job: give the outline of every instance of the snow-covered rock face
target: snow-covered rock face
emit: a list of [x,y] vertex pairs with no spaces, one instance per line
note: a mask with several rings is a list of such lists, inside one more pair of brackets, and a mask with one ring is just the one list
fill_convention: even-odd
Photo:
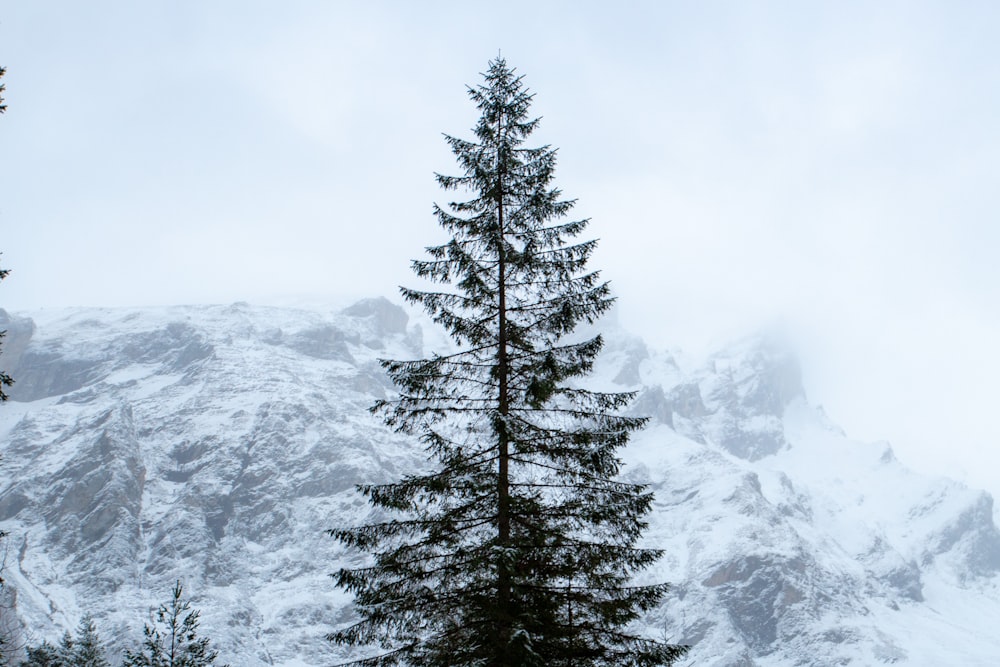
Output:
[[[323,531],[364,521],[370,510],[353,488],[357,482],[388,481],[428,464],[418,444],[390,432],[367,412],[371,403],[392,393],[377,358],[410,358],[437,350],[401,308],[376,298],[334,313],[237,305],[134,310],[84,309],[13,318],[0,310],[0,328],[7,328],[0,365],[16,378],[11,401],[0,408],[0,527],[11,533],[5,578],[18,589],[19,614],[37,641],[56,638],[85,612],[94,613],[100,633],[118,651],[126,638],[138,638],[150,607],[165,599],[177,577],[202,611],[202,627],[232,665],[325,665],[347,656],[324,642],[323,635],[350,617],[349,598],[334,588],[327,574],[364,557],[345,551]],[[765,338],[750,339],[711,356],[696,372],[683,372],[669,354],[650,350],[637,339],[612,330],[593,385],[638,393],[632,409],[652,420],[624,453],[629,478],[649,483],[657,494],[646,542],[664,549],[664,558],[645,578],[675,582],[672,596],[644,621],[652,635],[695,645],[690,661],[699,665],[988,664],[999,654],[1000,544],[989,496],[949,481],[915,476],[896,461],[887,445],[854,443],[806,402],[796,362],[781,346]]]

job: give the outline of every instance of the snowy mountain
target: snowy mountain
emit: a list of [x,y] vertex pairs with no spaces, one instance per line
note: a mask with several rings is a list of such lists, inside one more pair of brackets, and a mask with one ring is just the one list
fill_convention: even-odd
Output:
[[[380,298],[335,311],[233,305],[129,310],[76,309],[12,317],[0,311],[0,328],[8,329],[0,364],[18,380],[0,411],[0,528],[9,531],[5,578],[17,589],[17,609],[34,642],[56,639],[89,611],[114,651],[139,636],[150,607],[164,600],[178,577],[202,612],[202,628],[233,667],[327,665],[347,656],[323,641],[323,635],[350,618],[349,600],[327,576],[343,563],[362,562],[323,533],[327,528],[364,522],[369,509],[352,487],[359,481],[386,481],[427,464],[419,445],[386,430],[366,409],[392,390],[377,364],[378,357],[413,358],[448,345],[430,326],[411,323],[403,310]],[[666,551],[648,580],[674,582],[673,596],[644,620],[652,635],[695,645],[686,664],[711,666],[858,665],[994,665],[1000,642],[1000,543],[990,496],[952,481],[916,475],[895,459],[889,445],[853,442],[805,399],[795,359],[775,340],[758,336],[731,346],[691,369],[623,332],[612,330],[593,386],[640,392],[632,409],[653,419],[626,451],[627,477],[651,484],[658,498],[645,541]]]

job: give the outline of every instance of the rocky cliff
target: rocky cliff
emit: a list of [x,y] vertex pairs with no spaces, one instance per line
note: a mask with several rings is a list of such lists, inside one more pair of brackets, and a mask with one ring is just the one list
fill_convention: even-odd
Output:
[[[366,409],[392,391],[377,363],[378,357],[409,358],[446,345],[437,335],[431,344],[401,308],[379,298],[334,311],[232,306],[118,310],[83,309],[0,317],[7,332],[0,364],[18,380],[0,414],[0,528],[10,532],[5,577],[17,591],[18,614],[35,641],[56,638],[90,611],[115,652],[128,637],[138,637],[149,607],[165,599],[174,580],[181,577],[202,613],[202,627],[234,667],[327,665],[347,656],[324,642],[323,635],[350,617],[349,601],[327,576],[344,562],[361,562],[323,534],[327,528],[364,521],[369,511],[353,484],[389,480],[426,464],[420,445],[387,431]],[[751,338],[721,351],[693,369],[621,332],[611,330],[594,386],[638,391],[632,410],[653,418],[625,453],[628,477],[651,484],[657,499],[646,540],[666,553],[648,579],[674,581],[673,596],[643,621],[652,635],[695,645],[688,664],[724,666],[939,664],[991,665],[1000,648],[995,629],[1000,618],[1000,543],[989,495],[947,480],[916,476],[897,460],[886,443],[855,443],[807,402],[795,360],[782,345],[765,337]]]

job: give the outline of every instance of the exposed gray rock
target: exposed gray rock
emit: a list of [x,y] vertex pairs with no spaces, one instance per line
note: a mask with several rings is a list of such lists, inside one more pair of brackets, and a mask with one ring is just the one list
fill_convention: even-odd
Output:
[[762,337],[745,341],[741,344],[712,358],[701,374],[700,389],[706,412],[711,415],[702,431],[706,437],[739,458],[754,461],[774,454],[787,446],[782,421],[785,408],[794,400],[806,397],[801,382],[801,372],[796,359],[775,341]]
[[359,339],[353,336],[349,336],[341,330],[330,324],[325,324],[295,333],[286,339],[286,344],[292,349],[305,355],[319,359],[344,361],[351,364],[356,363],[349,349],[349,344],[357,344]]
[[[37,637],[53,640],[77,624],[81,610],[92,611],[114,650],[139,635],[149,607],[163,600],[175,578],[183,578],[226,662],[244,667],[330,665],[350,656],[323,641],[323,635],[352,618],[347,597],[333,587],[328,574],[343,565],[360,566],[366,556],[344,550],[323,531],[372,518],[355,484],[383,482],[425,469],[428,460],[421,444],[391,432],[367,411],[374,400],[393,393],[377,358],[411,358],[422,350],[424,336],[397,305],[374,298],[334,314],[260,308],[248,305],[132,311],[73,311],[36,331],[26,318],[8,319],[10,352],[18,361],[18,388],[23,391],[1,431],[0,527],[10,531],[21,549],[8,578],[22,588],[18,612]],[[626,480],[649,484],[656,494],[647,541],[666,552],[650,579],[675,582],[674,593],[640,620],[649,635],[696,644],[691,663],[723,667],[903,663],[948,664],[903,647],[916,622],[950,642],[958,641],[951,598],[933,595],[958,585],[1000,608],[993,583],[1000,568],[1000,541],[989,496],[946,481],[932,482],[905,472],[886,446],[854,444],[806,405],[795,359],[770,339],[752,339],[718,354],[693,374],[682,373],[667,355],[650,351],[632,337],[609,338],[606,380],[640,392],[630,411],[652,417],[652,425],[627,452]],[[854,461],[848,473],[827,481],[811,435],[788,431],[789,413],[814,426],[837,460]],[[885,484],[892,484],[898,513],[864,504]],[[965,618],[987,658],[997,655],[990,630]],[[858,526],[843,527],[849,514]]]
[[361,300],[343,310],[343,314],[357,318],[369,318],[373,324],[373,332],[379,337],[394,334],[405,334],[409,317],[402,308],[386,299],[381,297]]
[[78,390],[97,378],[101,363],[96,359],[66,358],[59,349],[29,348],[20,356],[19,363],[9,371],[15,378],[15,384],[9,393],[12,400],[28,402],[50,397],[64,395]]
[[613,380],[615,383],[629,387],[637,385],[641,383],[640,370],[641,363],[649,358],[649,352],[644,342],[640,339],[629,339],[623,347],[621,365],[619,370]]
[[125,366],[136,363],[160,363],[172,371],[184,370],[191,363],[205,359],[213,353],[213,347],[204,340],[191,325],[185,322],[171,322],[162,328],[143,332],[125,338],[118,349],[113,350],[116,365]]
[[984,492],[979,492],[974,495],[960,513],[943,526],[930,537],[924,559],[926,563],[943,554],[959,559],[965,567],[963,573],[967,576],[989,576],[1000,571],[1000,537],[993,523],[993,497]]
[[657,422],[674,427],[672,406],[666,397],[661,386],[645,387],[637,396],[630,407],[629,412],[634,415],[647,417]]
[[16,371],[20,363],[21,357],[31,340],[36,328],[35,322],[31,318],[13,317],[0,307],[0,331],[4,332],[0,342],[0,368],[4,368],[8,372]]

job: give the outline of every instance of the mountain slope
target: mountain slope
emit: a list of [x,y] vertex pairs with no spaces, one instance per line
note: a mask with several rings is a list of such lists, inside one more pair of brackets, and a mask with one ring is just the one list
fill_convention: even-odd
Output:
[[[344,562],[361,562],[324,535],[326,528],[362,522],[369,510],[352,485],[394,478],[428,465],[419,446],[382,428],[366,408],[392,391],[376,362],[378,357],[407,358],[444,348],[445,340],[424,345],[422,332],[400,308],[378,298],[335,312],[235,305],[128,310],[81,309],[0,320],[9,332],[0,362],[18,381],[0,412],[0,526],[11,533],[6,575],[18,591],[18,611],[36,639],[55,638],[89,610],[115,650],[139,635],[149,607],[165,599],[174,580],[180,577],[202,611],[202,627],[232,665],[327,665],[344,656],[321,639],[333,627],[350,619],[349,601],[326,576]],[[696,645],[689,662],[701,665],[992,664],[1000,643],[993,630],[1000,621],[1000,540],[988,495],[949,481],[916,476],[895,460],[888,445],[853,442],[806,402],[795,360],[771,339],[753,338],[723,350],[692,371],[622,332],[612,331],[594,385],[639,392],[633,410],[654,418],[625,453],[628,477],[650,483],[658,495],[646,541],[667,551],[648,579],[675,581],[674,596],[644,621],[652,634]]]

